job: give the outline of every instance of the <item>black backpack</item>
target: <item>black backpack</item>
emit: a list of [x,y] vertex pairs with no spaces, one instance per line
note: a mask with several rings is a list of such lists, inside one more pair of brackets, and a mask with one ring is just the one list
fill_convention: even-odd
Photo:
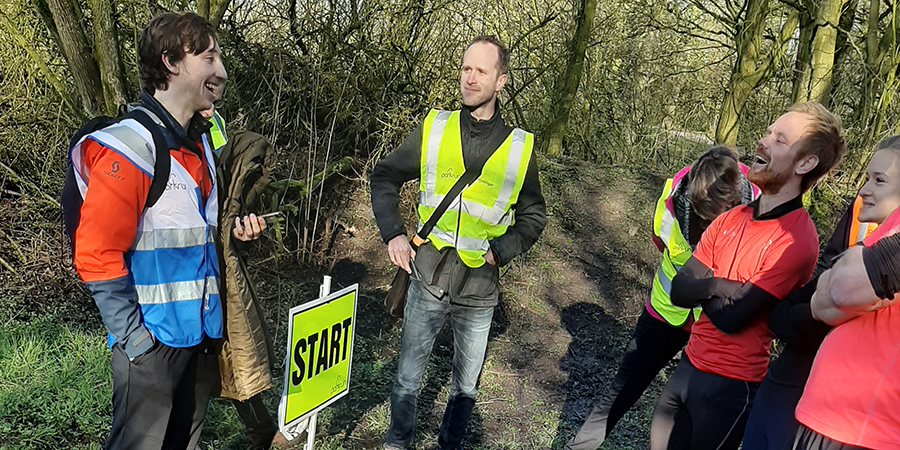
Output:
[[[65,234],[68,238],[70,249],[74,250],[74,241],[75,231],[80,219],[80,210],[83,203],[83,198],[78,187],[71,158],[71,149],[85,136],[93,132],[107,127],[126,119],[134,119],[147,129],[152,130],[159,127],[147,113],[140,109],[133,109],[117,117],[101,116],[92,119],[84,124],[69,141],[67,157],[68,162],[66,176],[61,194],[61,203]],[[152,179],[144,209],[152,207],[158,200],[165,190],[171,169],[169,151],[174,148],[170,141],[161,133],[151,133],[157,150],[154,166],[154,175]],[[167,157],[159,157],[161,148]]]

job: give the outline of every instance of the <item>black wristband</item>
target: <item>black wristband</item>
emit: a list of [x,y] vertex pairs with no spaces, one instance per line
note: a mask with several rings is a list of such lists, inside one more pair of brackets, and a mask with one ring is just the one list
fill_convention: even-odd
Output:
[[865,247],[862,252],[863,262],[870,282],[878,298],[893,300],[894,294],[900,290],[900,233],[881,239],[870,247]]

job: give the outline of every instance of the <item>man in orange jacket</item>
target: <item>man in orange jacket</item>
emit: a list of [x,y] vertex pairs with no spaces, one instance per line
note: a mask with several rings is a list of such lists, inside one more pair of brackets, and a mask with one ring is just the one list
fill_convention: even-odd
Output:
[[[91,292],[108,330],[112,350],[113,422],[107,449],[183,449],[196,447],[210,396],[219,388],[216,352],[222,336],[222,316],[218,293],[218,261],[214,241],[218,219],[215,168],[208,140],[203,137],[210,124],[197,112],[210,108],[227,75],[221,61],[213,27],[204,19],[192,13],[166,13],[152,19],[141,34],[139,56],[142,83],[141,104],[133,107],[147,120],[127,118],[87,135],[72,147],[70,157],[83,201],[73,243],[75,268]],[[158,156],[171,158],[166,188],[153,205],[146,204]],[[242,241],[256,238],[266,224],[253,215],[236,220],[234,236]],[[155,148],[155,142],[167,142],[168,148]]]

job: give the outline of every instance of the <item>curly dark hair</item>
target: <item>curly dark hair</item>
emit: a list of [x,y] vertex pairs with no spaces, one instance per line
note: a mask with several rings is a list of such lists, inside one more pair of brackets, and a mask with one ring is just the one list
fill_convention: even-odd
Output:
[[207,50],[216,40],[214,27],[205,19],[198,15],[190,12],[183,13],[163,13],[153,18],[142,31],[139,46],[139,58],[141,81],[143,89],[152,95],[157,89],[164,90],[168,89],[168,79],[171,74],[162,59],[163,54],[167,57],[171,65],[180,62],[187,53],[197,55]]

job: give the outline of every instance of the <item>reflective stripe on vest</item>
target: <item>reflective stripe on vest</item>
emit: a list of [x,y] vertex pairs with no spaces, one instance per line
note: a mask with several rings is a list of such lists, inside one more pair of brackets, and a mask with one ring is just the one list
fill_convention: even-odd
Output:
[[864,222],[860,222],[858,218],[863,202],[861,197],[857,196],[853,204],[851,222],[848,233],[848,242],[851,246],[865,239],[879,225],[876,223]]
[[[222,317],[218,288],[218,260],[214,242],[218,217],[218,204],[214,162],[208,137],[204,135],[200,141],[211,182],[209,194],[205,199],[198,184],[189,173],[174,157],[170,156],[171,164],[167,187],[153,207],[144,210],[139,221],[135,242],[124,256],[133,281],[144,324],[159,341],[168,346],[182,348],[199,344],[205,335],[215,338],[222,337]],[[153,177],[156,153],[151,132],[134,120],[128,119],[85,136],[121,155],[136,167]],[[73,149],[71,155],[82,198],[87,190],[89,181],[84,166],[84,156],[80,141]],[[145,109],[155,123],[162,125],[157,117]]]
[[[674,204],[672,198],[672,194],[678,187],[690,170],[689,165],[678,172],[674,177],[667,180],[661,195],[657,202],[656,211],[654,217],[654,234],[662,240],[664,247],[659,268],[654,276],[650,296],[650,305],[666,322],[673,326],[679,327],[685,323],[691,313],[691,309],[686,309],[672,305],[670,296],[672,281],[680,268],[690,257],[692,253],[690,245],[683,235],[674,214]],[[694,319],[698,321],[702,308],[693,308]]]
[[[439,249],[450,246],[455,247],[462,261],[469,267],[479,267],[484,264],[483,256],[489,248],[490,240],[504,234],[507,228],[514,223],[514,212],[511,207],[517,202],[533,149],[533,135],[520,129],[514,129],[486,163],[480,177],[464,189],[461,195],[453,200],[430,234],[429,239]],[[460,112],[431,110],[423,125],[420,190],[418,211],[420,227],[430,216],[456,181],[465,171],[459,129]]]

